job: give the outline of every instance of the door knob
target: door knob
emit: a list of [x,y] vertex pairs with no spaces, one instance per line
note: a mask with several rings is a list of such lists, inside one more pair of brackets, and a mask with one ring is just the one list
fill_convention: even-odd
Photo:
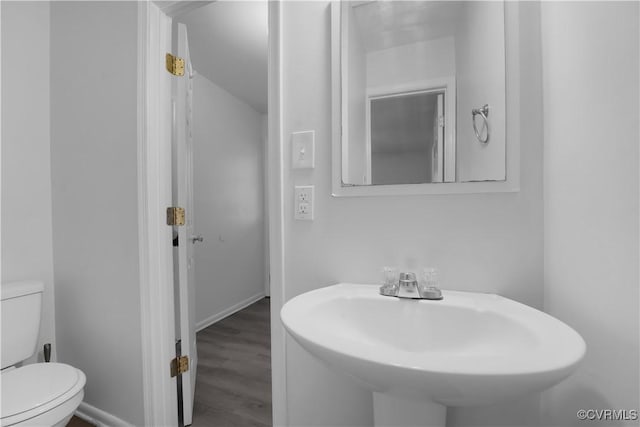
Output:
[[192,243],[201,242],[204,240],[202,235],[191,236]]

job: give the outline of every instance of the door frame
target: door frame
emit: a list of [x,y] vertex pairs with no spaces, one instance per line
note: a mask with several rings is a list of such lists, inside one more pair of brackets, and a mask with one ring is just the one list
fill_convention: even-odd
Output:
[[[169,363],[175,356],[173,257],[171,242],[171,227],[166,225],[166,208],[171,205],[171,124],[161,121],[162,108],[170,108],[170,82],[164,67],[165,62],[164,53],[171,51],[170,29],[170,17],[208,2],[198,1],[164,2],[145,1],[138,4],[138,206],[141,319],[142,367],[145,425],[170,426],[178,424],[176,379],[169,376]],[[267,153],[268,172],[267,179],[270,290],[271,298],[271,344],[273,425],[287,425],[285,356],[285,332],[278,316],[284,302],[284,227],[282,109],[281,43],[281,5],[279,1],[269,1],[268,10],[269,39],[268,44],[268,130]]]
[[153,2],[138,2],[138,185],[139,259],[142,360],[145,425],[170,426],[178,424],[176,379],[169,376],[169,363],[175,356],[175,331],[173,277],[173,251],[169,244],[172,230],[166,223],[166,208],[171,206],[172,198],[171,171],[171,123],[162,123],[162,107],[171,108],[171,81],[160,72],[167,72],[159,66],[164,64],[163,51],[171,48],[170,27],[167,16]]

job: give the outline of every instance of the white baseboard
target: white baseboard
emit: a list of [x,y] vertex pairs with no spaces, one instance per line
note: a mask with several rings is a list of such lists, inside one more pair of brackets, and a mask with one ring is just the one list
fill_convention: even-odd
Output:
[[75,413],[76,416],[98,427],[134,427],[134,426],[111,414],[84,402],[81,402]]
[[198,332],[219,321],[243,309],[261,299],[265,298],[265,292],[261,292],[236,304],[226,309],[207,318],[202,321],[196,323],[196,331]]

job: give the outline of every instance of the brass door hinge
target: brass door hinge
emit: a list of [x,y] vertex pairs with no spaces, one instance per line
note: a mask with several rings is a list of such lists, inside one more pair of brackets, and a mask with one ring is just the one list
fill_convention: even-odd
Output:
[[167,225],[176,226],[181,226],[185,224],[185,212],[184,208],[178,207],[167,207]]
[[180,58],[169,53],[166,53],[166,68],[168,72],[175,76],[184,76],[185,64],[184,59]]
[[178,375],[188,371],[189,369],[189,361],[188,356],[179,356],[171,361],[170,366],[171,377],[175,377]]

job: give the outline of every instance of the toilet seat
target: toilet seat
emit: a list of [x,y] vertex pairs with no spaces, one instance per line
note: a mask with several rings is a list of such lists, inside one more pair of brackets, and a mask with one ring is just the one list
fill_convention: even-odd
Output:
[[2,381],[1,405],[2,409],[1,426],[7,426],[22,422],[46,412],[64,403],[82,391],[86,382],[86,378],[83,372],[69,365],[58,363],[37,363],[14,369],[2,374]]

